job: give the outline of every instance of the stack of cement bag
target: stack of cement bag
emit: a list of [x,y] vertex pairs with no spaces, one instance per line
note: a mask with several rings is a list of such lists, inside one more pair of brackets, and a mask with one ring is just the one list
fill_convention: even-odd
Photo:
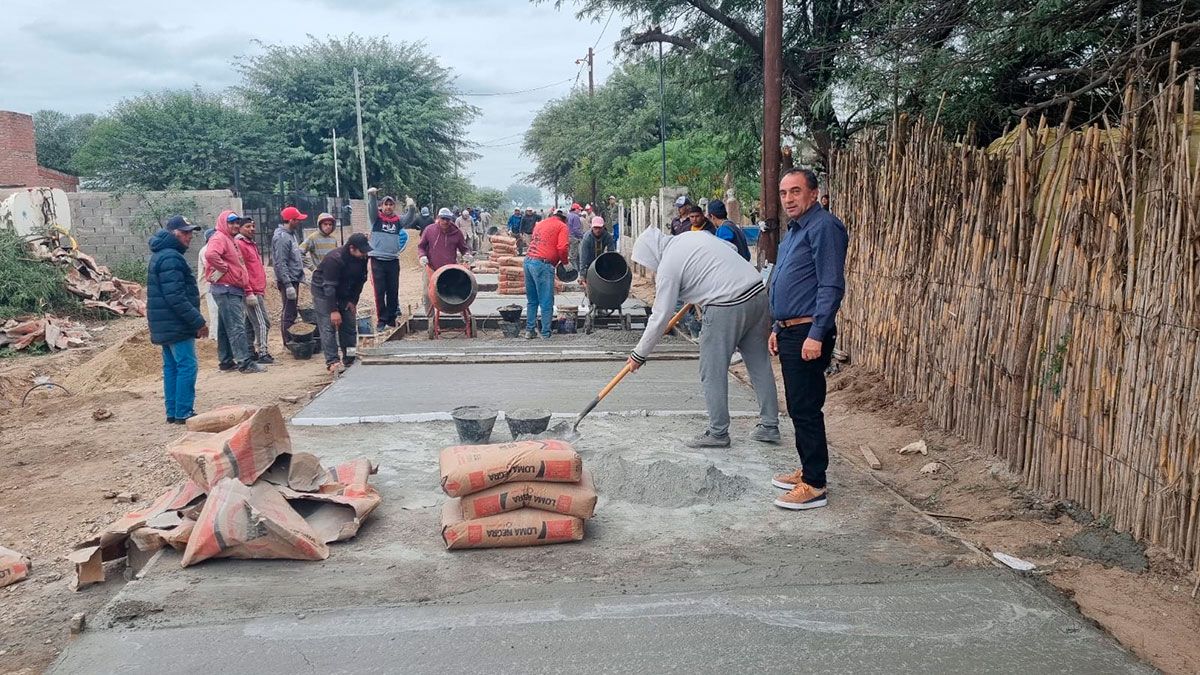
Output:
[[518,254],[516,238],[503,235],[493,235],[489,237],[490,247],[489,257],[485,260],[477,260],[472,266],[472,270],[478,273],[495,274],[500,272],[502,258],[515,258]]
[[525,295],[524,257],[504,256],[499,259],[499,281],[497,290],[500,295]]
[[367,482],[376,469],[370,460],[361,457],[326,469],[315,455],[294,451],[279,407],[228,406],[188,419],[189,431],[166,449],[188,476],[146,507],[130,513],[103,530],[97,539],[81,544],[68,558],[77,564],[77,587],[105,580],[103,563],[126,556],[129,568],[136,570],[157,550],[167,545],[183,553],[181,564],[185,567],[214,557],[322,560],[329,556],[328,544],[355,536],[364,520],[381,503],[381,495]]
[[442,488],[451,498],[442,509],[442,537],[447,549],[533,546],[578,541],[584,538],[584,521],[593,515],[597,497],[591,475],[583,469],[582,460],[570,444],[559,440],[528,440],[504,444],[451,446],[443,449],[440,458]]

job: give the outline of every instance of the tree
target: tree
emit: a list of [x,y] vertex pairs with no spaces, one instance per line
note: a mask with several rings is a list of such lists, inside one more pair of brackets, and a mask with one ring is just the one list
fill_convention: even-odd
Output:
[[263,118],[232,105],[219,95],[197,89],[148,94],[120,102],[110,114],[96,122],[87,141],[75,156],[75,164],[83,175],[110,189],[183,190],[228,188],[233,186],[235,169],[240,171],[243,186],[269,189],[279,161],[287,157],[280,137],[272,132]]
[[96,115],[90,114],[69,115],[55,110],[39,110],[33,114],[38,164],[46,167],[77,176],[79,172],[74,163],[74,156],[84,144],[97,119]]
[[420,43],[396,45],[384,38],[351,36],[323,41],[311,36],[305,45],[267,45],[264,53],[238,65],[245,83],[238,89],[252,108],[283,133],[291,153],[290,172],[302,184],[313,190],[332,192],[334,183],[331,132],[337,130],[343,191],[353,196],[362,197],[357,142],[353,72],[356,67],[361,79],[362,108],[368,182],[402,195],[447,195],[462,186],[453,184],[453,172],[474,157],[462,144],[466,126],[477,114],[477,110],[455,98],[452,71],[439,65]]
[[[1055,124],[1073,110],[1078,123],[1119,107],[1126,75],[1133,71],[1135,81],[1161,75],[1173,42],[1180,43],[1181,72],[1200,63],[1200,3],[1171,0],[978,0],[810,0],[784,4],[783,61],[785,133],[808,136],[822,159],[857,130],[903,111],[938,116],[961,131],[977,119],[985,142],[1022,114],[1046,112]],[[704,108],[715,116],[729,116],[762,99],[763,3],[759,0],[563,0],[554,0],[556,6],[576,4],[580,18],[602,19],[615,10],[630,18],[639,29],[672,25],[669,35],[656,27],[639,37],[626,28],[624,52],[660,41],[670,43],[669,56],[707,92]]]
[[513,183],[506,188],[505,193],[506,198],[515,207],[519,207],[523,208],[528,206],[535,207],[541,206],[544,200],[541,190],[535,186],[517,183]]
[[498,213],[501,209],[508,207],[509,201],[504,192],[494,188],[476,188],[472,200],[472,204],[483,210],[489,211],[494,214]]
[[[713,138],[703,134],[694,134],[681,139],[669,140],[667,144],[667,170],[669,184],[687,186],[692,197],[724,198],[724,183],[727,170],[723,153]],[[661,157],[659,147],[654,147],[619,159],[613,163],[611,171],[603,180],[608,192],[622,199],[655,195],[660,185]],[[755,175],[737,177],[734,189],[743,196],[756,195],[759,189]]]

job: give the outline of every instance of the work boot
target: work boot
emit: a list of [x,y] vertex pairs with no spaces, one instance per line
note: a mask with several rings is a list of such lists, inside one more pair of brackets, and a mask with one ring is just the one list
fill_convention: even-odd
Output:
[[256,359],[255,359],[257,363],[264,364],[274,364],[275,362],[274,358],[268,353],[263,353]]
[[827,492],[825,488],[815,488],[801,481],[796,487],[784,495],[773,501],[774,505],[791,510],[808,510],[827,506]]
[[266,368],[253,361],[248,361],[239,368],[240,373],[253,374],[266,372]]
[[778,427],[769,427],[762,424],[758,424],[750,436],[751,440],[767,443],[771,443],[775,444],[780,442],[780,432]]
[[796,486],[802,482],[803,470],[801,467],[792,472],[785,474],[776,474],[771,481],[773,486],[785,490],[793,490]]
[[708,430],[704,433],[697,436],[690,440],[685,442],[685,446],[691,448],[728,448],[731,444],[730,438],[727,434],[723,436],[714,436]]

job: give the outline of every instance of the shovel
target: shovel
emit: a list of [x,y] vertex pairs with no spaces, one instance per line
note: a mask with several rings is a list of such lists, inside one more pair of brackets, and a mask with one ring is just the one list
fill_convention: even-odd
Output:
[[[622,369],[599,393],[596,398],[591,401],[579,415],[572,428],[572,433],[576,433],[580,423],[617,385],[632,370],[627,362]],[[692,304],[687,304],[680,309],[667,324],[664,335],[669,334],[674,328],[692,308]]]

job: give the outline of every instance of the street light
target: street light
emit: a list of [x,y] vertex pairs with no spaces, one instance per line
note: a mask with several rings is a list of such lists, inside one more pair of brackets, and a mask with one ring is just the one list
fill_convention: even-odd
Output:
[[668,42],[687,48],[695,45],[685,38],[680,38],[663,33],[660,27],[657,26],[634,37],[631,42],[635,45],[643,45],[654,42],[658,44],[660,111],[659,121],[660,131],[661,159],[661,187],[665,188],[667,184],[666,155],[665,94],[663,52],[663,43]]

